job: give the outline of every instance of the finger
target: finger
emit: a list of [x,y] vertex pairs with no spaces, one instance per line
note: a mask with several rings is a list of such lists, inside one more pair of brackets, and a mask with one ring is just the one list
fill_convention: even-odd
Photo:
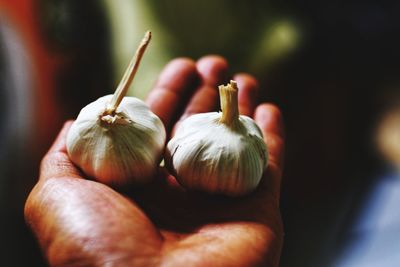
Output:
[[283,168],[284,150],[284,128],[282,116],[280,110],[275,105],[263,103],[257,107],[255,113],[255,120],[262,132],[264,137],[264,140],[268,148],[268,165],[264,182],[268,189],[277,200],[279,199],[280,191],[281,177]]
[[274,105],[265,103],[258,106],[255,112],[255,120],[257,124],[261,129],[263,133],[265,142],[267,144],[269,151],[269,161],[272,162],[281,168],[283,167],[284,145],[284,129],[282,116],[280,110]]
[[146,98],[146,102],[149,107],[163,122],[166,128],[170,129],[172,120],[179,114],[177,114],[185,103],[184,99],[191,95],[191,89],[196,87],[194,85],[198,76],[195,63],[191,59],[183,58],[177,58],[179,59],[172,60],[164,69],[160,75],[155,85]]
[[238,83],[239,92],[238,90],[238,98],[239,112],[241,115],[245,115],[251,117],[253,116],[255,108],[256,107],[259,88],[257,80],[252,76],[248,74],[241,73],[234,76],[234,80]]
[[223,83],[226,78],[228,67],[228,63],[224,58],[214,55],[206,56],[198,60],[196,65],[201,81],[200,87],[196,91],[192,97],[187,107],[181,117],[181,120],[189,116],[194,114],[215,111],[218,105],[218,90],[217,86],[222,83]]
[[72,177],[81,178],[81,173],[73,164],[70,160],[67,153],[66,144],[66,137],[69,130],[72,124],[72,121],[67,121],[64,125],[52,146],[44,157],[41,163],[40,172],[40,180],[46,180],[50,178],[61,177]]

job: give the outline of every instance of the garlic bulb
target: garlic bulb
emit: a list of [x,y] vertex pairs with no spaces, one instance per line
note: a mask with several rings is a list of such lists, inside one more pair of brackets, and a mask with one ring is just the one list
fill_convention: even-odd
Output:
[[267,148],[263,140],[262,132],[251,118],[238,114],[238,106],[237,85],[235,81],[231,81],[228,85],[219,87],[222,113],[212,112],[193,115],[182,122],[176,131],[174,136],[167,145],[166,154],[166,160],[167,164],[176,177],[179,183],[186,188],[234,196],[244,195],[254,190],[260,181],[267,164]]
[[67,136],[67,151],[72,162],[78,166],[86,174],[106,184],[120,185],[128,182],[141,183],[149,181],[156,171],[164,149],[166,134],[162,121],[147,107],[143,101],[133,97],[124,97],[137,70],[140,60],[151,37],[148,31],[145,37],[125,73],[123,78],[114,95],[109,95],[102,97],[83,108],[72,125]]

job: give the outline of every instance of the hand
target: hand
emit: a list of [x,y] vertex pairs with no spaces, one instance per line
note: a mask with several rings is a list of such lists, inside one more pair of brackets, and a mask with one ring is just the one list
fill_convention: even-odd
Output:
[[[269,149],[269,165],[257,190],[248,196],[237,198],[229,198],[185,191],[166,170],[160,169],[160,173],[150,185],[128,189],[120,193],[103,184],[85,179],[81,172],[71,163],[66,152],[65,137],[72,122],[66,124],[42,162],[39,180],[29,196],[25,208],[25,218],[34,232],[49,263],[53,266],[253,266],[278,266],[283,239],[283,233],[279,207],[280,182],[282,169],[283,145],[283,128],[280,112],[274,105],[262,104],[256,107],[257,81],[247,74],[239,74],[233,77],[239,84],[239,112],[253,117],[262,130]],[[192,114],[216,110],[218,103],[217,85],[226,82],[227,63],[222,57],[206,56],[195,63],[188,59],[176,59],[167,65],[146,100],[151,109],[161,118],[170,134],[179,120]]]

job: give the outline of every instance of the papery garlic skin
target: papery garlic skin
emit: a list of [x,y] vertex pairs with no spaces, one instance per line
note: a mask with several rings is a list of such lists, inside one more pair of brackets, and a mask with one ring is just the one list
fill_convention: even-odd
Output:
[[167,145],[166,154],[166,161],[180,184],[186,188],[227,195],[232,196],[238,196],[248,194],[256,188],[260,181],[267,164],[268,157],[267,148],[263,140],[262,132],[252,119],[246,116],[239,116],[233,127],[220,122],[221,113],[212,112],[193,115],[188,118],[181,123],[175,133],[175,135]]
[[139,99],[132,97],[124,97],[115,113],[110,115],[104,113],[113,96],[107,95],[91,103],[82,109],[76,120],[72,125],[67,136],[67,149],[70,159],[87,175],[107,184],[120,185],[128,182],[143,183],[150,181],[156,172],[164,150],[166,134],[162,121]]

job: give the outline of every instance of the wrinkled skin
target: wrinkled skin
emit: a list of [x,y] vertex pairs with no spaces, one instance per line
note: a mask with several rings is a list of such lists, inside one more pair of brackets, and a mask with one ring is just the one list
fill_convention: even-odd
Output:
[[[279,208],[279,199],[283,152],[283,126],[279,109],[270,104],[256,105],[257,81],[248,74],[238,74],[233,77],[239,83],[239,110],[241,114],[252,116],[263,132],[265,141],[269,148],[269,165],[257,190],[248,196],[237,198],[232,198],[185,191],[166,170],[160,169],[159,174],[149,186],[122,188],[117,191],[103,184],[87,179],[71,162],[66,153],[65,138],[71,123],[67,122],[51,148],[42,161],[39,180],[26,202],[25,213],[26,220],[36,236],[44,255],[51,266],[278,266],[283,240],[283,231]],[[218,106],[217,85],[226,82],[227,62],[219,56],[206,56],[195,62],[189,59],[175,59],[166,66],[146,101],[154,113],[160,117],[171,135],[179,120],[195,113],[214,111]]]

